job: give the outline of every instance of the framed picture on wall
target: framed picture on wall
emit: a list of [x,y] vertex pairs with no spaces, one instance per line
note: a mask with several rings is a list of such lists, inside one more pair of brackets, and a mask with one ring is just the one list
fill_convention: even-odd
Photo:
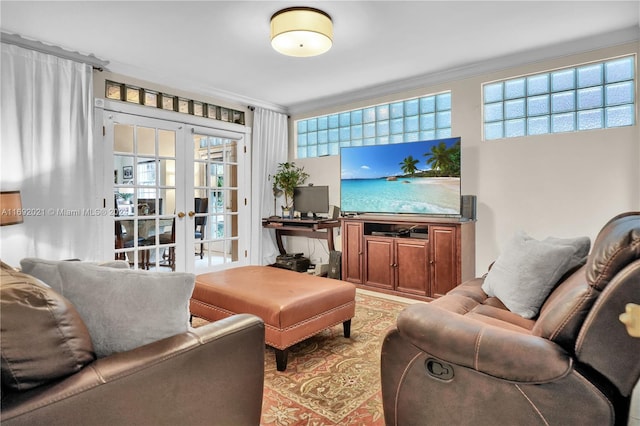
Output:
[[132,179],[133,177],[133,166],[123,166],[123,179]]

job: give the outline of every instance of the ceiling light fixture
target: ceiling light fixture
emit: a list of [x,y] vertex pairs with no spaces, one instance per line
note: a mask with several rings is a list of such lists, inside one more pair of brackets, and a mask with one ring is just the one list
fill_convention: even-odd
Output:
[[291,7],[276,12],[271,18],[271,43],[273,48],[284,55],[300,57],[316,56],[326,52],[332,47],[333,29],[331,17],[323,11],[308,7]]

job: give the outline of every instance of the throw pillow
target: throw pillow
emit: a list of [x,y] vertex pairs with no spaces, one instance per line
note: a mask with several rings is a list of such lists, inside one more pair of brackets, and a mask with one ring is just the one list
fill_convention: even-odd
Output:
[[75,305],[88,328],[98,357],[104,357],[117,352],[127,351],[152,342],[187,331],[189,318],[189,302],[195,283],[195,275],[189,273],[136,271],[128,269],[107,268],[80,262],[61,262],[58,266],[61,278],[64,283],[64,295]]
[[574,251],[571,257],[567,270],[573,269],[585,263],[588,256],[591,244],[589,237],[583,236],[585,237],[565,238],[548,237],[542,241],[557,245],[566,245],[571,247]]
[[77,372],[95,359],[91,338],[88,331],[79,314],[70,302],[47,286],[42,285],[37,279],[26,274],[10,270],[3,267],[1,272],[0,301],[0,320],[2,327],[0,338],[2,386],[21,391],[33,388]]
[[482,286],[483,291],[489,296],[499,298],[509,310],[529,319],[537,316],[543,303],[560,278],[565,274],[581,255],[584,251],[585,238],[566,240],[554,239],[543,241],[538,241],[519,231],[511,238],[487,275]]
[[[64,283],[61,279],[58,269],[58,265],[62,262],[66,262],[68,261],[50,260],[35,258],[25,258],[20,261],[22,271],[41,280],[59,293],[64,294]],[[112,261],[98,262],[93,264],[107,267],[129,269],[129,264],[123,260],[114,260]]]

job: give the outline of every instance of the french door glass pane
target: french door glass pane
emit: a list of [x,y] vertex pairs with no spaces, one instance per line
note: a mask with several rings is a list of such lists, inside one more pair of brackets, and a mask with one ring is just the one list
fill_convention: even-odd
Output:
[[169,271],[175,269],[175,256],[173,252],[175,245],[175,228],[173,224],[176,207],[176,160],[176,132],[153,127],[114,123],[113,133],[114,167],[114,203],[117,208],[117,214],[115,218],[115,241],[114,246],[116,258],[127,260],[135,269],[153,269]]
[[159,129],[158,132],[158,137],[159,155],[162,157],[175,157],[176,155],[175,132],[166,130]]
[[213,265],[219,265],[238,260],[238,229],[237,210],[238,187],[237,142],[226,138],[202,135],[194,135],[194,201],[195,223],[195,271],[202,270]]
[[141,155],[155,155],[155,129],[152,128],[138,127],[137,131],[138,133],[138,140],[137,153]]
[[134,126],[126,125],[117,125],[114,129],[114,152],[133,153],[134,151],[134,139],[133,134],[134,130]]

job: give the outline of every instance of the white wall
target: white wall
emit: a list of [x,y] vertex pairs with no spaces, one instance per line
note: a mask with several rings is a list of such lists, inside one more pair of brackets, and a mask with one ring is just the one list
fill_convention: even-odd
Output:
[[[304,167],[306,172],[310,175],[305,184],[311,183],[318,186],[323,185],[329,185],[329,204],[339,206],[340,204],[340,194],[339,190],[340,186],[340,156],[328,156],[320,159],[316,158],[312,159],[293,159],[296,164]],[[312,263],[328,263],[328,257],[329,253],[326,241],[317,239],[309,239],[301,237],[285,237],[283,241],[288,252],[302,252],[311,259]],[[334,242],[336,250],[341,250],[341,241],[339,228],[333,230],[334,234]],[[291,135],[292,130],[288,133]]]
[[[330,203],[339,205],[339,156],[305,159],[294,159],[294,121],[299,119],[448,90],[452,90],[452,136],[462,136],[462,193],[478,195],[478,221],[476,225],[476,271],[479,276],[498,255],[503,244],[516,230],[521,229],[537,239],[551,235],[562,237],[586,235],[594,239],[602,226],[608,219],[620,212],[640,209],[640,126],[516,138],[482,142],[482,106],[481,83],[629,54],[639,54],[640,44],[637,42],[512,68],[393,95],[311,112],[291,117],[290,159],[303,166],[310,175],[309,183],[330,185]],[[288,251],[301,251],[307,253],[307,248],[316,249],[318,241],[310,243],[300,238],[288,238]],[[640,98],[636,85],[636,104]]]

